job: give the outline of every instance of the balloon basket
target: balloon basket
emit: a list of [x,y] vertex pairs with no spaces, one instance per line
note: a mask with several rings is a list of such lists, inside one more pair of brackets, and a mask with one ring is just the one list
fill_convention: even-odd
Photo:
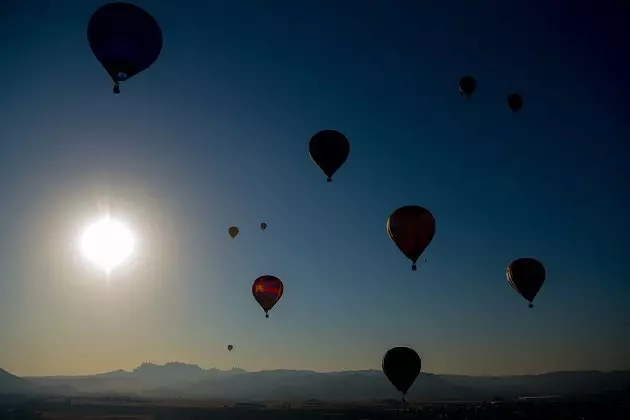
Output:
[[412,267],[412,271],[417,271],[417,267],[416,264],[413,264]]
[[328,183],[332,182],[332,178],[330,177],[328,177],[327,180]]
[[265,314],[265,318],[269,318],[269,314]]
[[529,308],[533,308],[534,307],[533,303],[530,303],[528,306]]

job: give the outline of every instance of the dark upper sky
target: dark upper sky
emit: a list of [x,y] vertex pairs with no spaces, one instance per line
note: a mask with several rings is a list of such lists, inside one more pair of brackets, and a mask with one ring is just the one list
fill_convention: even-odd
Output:
[[[159,21],[165,39],[162,54],[152,67],[123,84],[120,96],[111,94],[111,81],[93,56],[86,39],[87,21],[101,1],[13,1],[0,5],[0,77],[4,83],[0,103],[0,365],[18,374],[85,373],[132,367],[143,361],[180,360],[221,367],[339,369],[378,368],[383,352],[394,345],[411,345],[421,354],[426,371],[495,374],[570,369],[628,369],[630,317],[628,275],[623,265],[629,255],[629,94],[628,9],[619,1],[414,1],[304,0],[136,1]],[[135,228],[141,240],[137,258],[107,282],[80,262],[74,247],[76,234],[103,202]],[[437,220],[437,234],[424,255],[429,259],[416,273],[386,235],[385,221],[394,208],[414,203],[430,208]],[[351,156],[330,185],[308,156],[308,140],[317,130],[337,128],[351,140]],[[547,266],[548,278],[532,309],[505,282],[505,268],[512,259],[524,256],[538,257]],[[285,282],[285,294],[267,321],[251,296],[250,283],[260,274],[275,274]],[[456,81],[466,73],[477,77],[478,90],[470,101],[459,96]],[[524,94],[525,108],[514,116],[505,105],[505,95],[513,90]],[[234,242],[226,230],[233,223],[242,229]],[[263,235],[257,227],[262,220],[270,226]]]

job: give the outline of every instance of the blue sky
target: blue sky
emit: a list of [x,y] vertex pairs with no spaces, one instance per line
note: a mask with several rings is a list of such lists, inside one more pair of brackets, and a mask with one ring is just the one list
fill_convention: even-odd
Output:
[[[379,368],[382,355],[390,346],[405,345],[415,348],[423,359],[423,370],[440,373],[489,374],[532,373],[552,370],[628,368],[630,313],[627,309],[630,289],[624,264],[629,254],[628,122],[629,53],[622,41],[627,11],[585,1],[574,2],[570,14],[562,9],[569,2],[516,1],[482,6],[471,2],[320,0],[259,2],[255,0],[191,2],[136,1],[159,21],[164,35],[163,53],[153,67],[122,84],[122,94],[112,96],[110,79],[90,52],[85,33],[88,19],[101,1],[24,1],[2,4],[0,22],[2,98],[0,102],[0,231],[0,366],[19,375],[73,374],[132,368],[143,361],[181,361],[222,368],[237,366],[251,370],[278,368],[329,370]],[[82,264],[74,249],[75,235],[105,200],[114,214],[133,225],[141,240],[137,258],[107,282]],[[436,216],[437,234],[425,254],[429,261],[416,272],[385,234],[385,220],[395,208],[409,204],[425,205]],[[351,141],[351,155],[330,185],[308,155],[308,138],[321,129],[340,129]],[[532,310],[505,282],[505,266],[522,255],[536,257],[546,264],[548,276]],[[284,281],[286,292],[267,320],[251,295],[251,282],[261,274],[274,274]],[[457,93],[457,80],[468,73],[478,79],[478,90],[468,102]],[[523,93],[525,108],[514,116],[504,103],[511,90]],[[233,223],[242,229],[233,242],[226,230]],[[257,227],[264,220],[269,226],[264,234]]]

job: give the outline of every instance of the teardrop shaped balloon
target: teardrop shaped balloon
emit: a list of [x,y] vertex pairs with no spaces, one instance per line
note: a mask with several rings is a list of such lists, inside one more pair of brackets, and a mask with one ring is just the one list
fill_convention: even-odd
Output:
[[230,226],[228,230],[229,235],[234,239],[239,233],[239,228],[235,226]]
[[382,369],[386,376],[398,391],[402,393],[404,403],[404,397],[417,378],[421,370],[421,360],[417,352],[410,348],[406,347],[394,347],[386,352],[382,361]]
[[464,96],[469,97],[475,92],[477,85],[476,80],[471,76],[465,76],[460,79],[459,84],[459,88],[460,94]]
[[267,226],[268,225],[264,222],[263,221],[260,225],[261,230],[264,232],[266,230]]
[[127,2],[112,2],[102,6],[93,13],[88,23],[87,36],[92,52],[110,76],[114,82],[114,93],[120,93],[119,83],[126,80],[147,69],[155,62],[161,53],[163,41],[162,32],[157,22],[149,13],[137,6]]
[[507,281],[523,298],[529,302],[529,307],[533,308],[533,301],[546,279],[546,270],[543,264],[539,261],[533,258],[522,258],[512,261],[507,268],[506,273]]
[[389,216],[386,225],[387,232],[389,236],[404,255],[412,261],[412,271],[417,269],[416,262],[432,240],[435,234],[435,220],[431,212],[424,207],[413,205],[404,206],[396,210]]
[[271,275],[263,275],[254,280],[252,287],[252,293],[255,299],[264,311],[266,315],[266,318],[270,318],[268,313],[280,299],[283,294],[283,282],[278,278]]
[[513,93],[508,95],[506,101],[509,108],[515,113],[522,109],[523,105],[523,101],[522,96],[516,93]]
[[231,344],[227,346],[228,351],[232,352],[231,351],[233,350],[234,346]]
[[331,182],[333,176],[346,161],[349,155],[350,149],[350,144],[347,138],[341,132],[334,130],[324,130],[315,134],[311,139],[309,143],[309,153],[313,161],[317,164],[327,177],[327,182]]

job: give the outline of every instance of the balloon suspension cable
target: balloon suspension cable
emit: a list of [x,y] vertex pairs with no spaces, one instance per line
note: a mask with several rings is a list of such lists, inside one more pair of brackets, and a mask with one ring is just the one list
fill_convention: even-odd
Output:
[[120,86],[118,81],[115,81],[115,83],[113,89],[113,93],[115,94],[119,94],[120,92]]
[[403,394],[401,401],[402,402],[402,406],[401,408],[403,412],[406,410],[406,399],[404,395]]
[[412,271],[417,271],[417,267],[416,263],[413,263],[412,266]]
[[332,182],[332,178],[331,177],[327,177],[327,182]]
[[265,315],[265,318],[269,318],[269,314],[267,312]]
[[535,307],[534,306],[533,303],[529,303],[528,307],[531,308]]

